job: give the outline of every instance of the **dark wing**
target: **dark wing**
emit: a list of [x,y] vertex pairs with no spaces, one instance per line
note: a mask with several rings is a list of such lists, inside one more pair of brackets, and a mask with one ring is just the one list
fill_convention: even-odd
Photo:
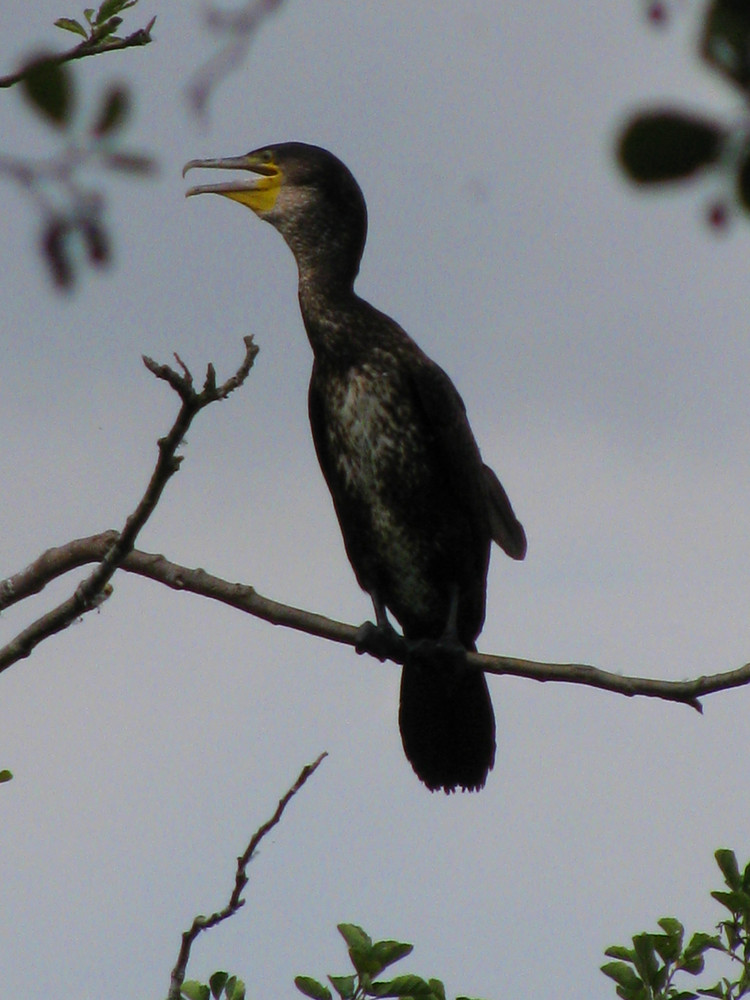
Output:
[[524,530],[514,513],[506,492],[494,472],[482,462],[479,450],[469,424],[463,401],[450,379],[441,368],[420,352],[419,361],[411,368],[414,390],[436,439],[436,447],[443,453],[443,464],[456,496],[460,496],[478,517],[486,519],[492,539],[512,558],[522,560],[526,553],[527,543]]

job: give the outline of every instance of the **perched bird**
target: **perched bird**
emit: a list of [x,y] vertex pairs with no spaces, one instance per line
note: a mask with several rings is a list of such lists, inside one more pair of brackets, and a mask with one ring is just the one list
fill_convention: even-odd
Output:
[[[248,171],[256,177],[193,187],[186,194],[217,193],[247,206],[281,233],[298,263],[300,309],[314,356],[308,403],[312,434],[319,462],[330,491],[348,555],[360,586],[371,596],[377,624],[365,623],[358,634],[358,649],[384,657],[394,650],[404,649],[399,719],[404,750],[417,776],[432,790],[481,789],[495,760],[495,719],[484,673],[467,667],[464,651],[473,650],[484,621],[490,544],[493,539],[514,559],[525,558],[526,536],[496,475],[482,461],[459,394],[444,371],[429,359],[397,323],[357,296],[354,285],[366,239],[367,211],[361,190],[347,167],[326,149],[294,142],[272,145],[237,157],[189,161],[183,172],[196,167]],[[387,612],[402,626],[403,638],[396,635]]]

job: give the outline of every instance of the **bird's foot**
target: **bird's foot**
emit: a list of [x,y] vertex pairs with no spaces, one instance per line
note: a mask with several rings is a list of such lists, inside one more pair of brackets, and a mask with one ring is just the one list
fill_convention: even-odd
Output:
[[356,632],[355,649],[358,654],[370,654],[381,661],[390,660],[403,664],[409,655],[409,649],[406,641],[387,621],[377,625],[369,621],[365,621]]

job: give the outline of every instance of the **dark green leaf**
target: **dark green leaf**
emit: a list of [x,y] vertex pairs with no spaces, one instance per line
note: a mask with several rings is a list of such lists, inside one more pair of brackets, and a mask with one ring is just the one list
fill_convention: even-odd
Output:
[[664,963],[672,962],[677,958],[681,951],[681,937],[674,935],[666,935],[655,934],[651,935],[653,946],[655,950]]
[[102,160],[108,167],[126,172],[143,175],[149,174],[155,172],[156,166],[155,161],[150,157],[141,154],[121,152],[111,152],[103,155]]
[[354,975],[342,976],[333,976],[329,975],[328,977],[335,990],[343,1000],[350,1000],[354,996],[356,979]]
[[644,983],[635,972],[631,966],[622,962],[611,962],[601,966],[601,971],[607,976],[612,979],[619,985],[624,987],[629,990],[639,990],[644,988]]
[[128,114],[130,101],[128,89],[118,86],[113,86],[108,89],[104,96],[98,115],[92,128],[92,134],[96,136],[102,136],[112,131],[123,124]]
[[724,947],[719,937],[715,935],[710,935],[703,932],[696,932],[691,938],[685,950],[685,956],[691,958],[697,955],[701,955],[709,949],[724,950]]
[[221,971],[217,971],[209,978],[209,984],[212,997],[218,1000],[229,978],[228,973]]
[[428,982],[420,977],[413,975],[404,975],[396,977],[390,981],[372,983],[369,991],[373,996],[382,997],[432,997],[432,990]]
[[671,917],[665,917],[658,920],[657,923],[668,936],[678,938],[681,943],[684,935],[684,928],[681,922],[675,918]]
[[686,178],[718,159],[725,134],[724,130],[712,121],[682,112],[664,109],[641,114],[633,118],[624,129],[620,137],[617,154],[621,167],[631,180],[640,183],[652,183]]
[[66,126],[72,115],[74,103],[72,76],[67,66],[62,65],[53,58],[41,57],[26,66],[22,83],[23,91],[26,97],[36,109],[55,125]]
[[210,1000],[210,990],[208,985],[200,983],[197,981],[188,980],[183,982],[181,990],[183,996],[188,1000]]
[[67,240],[70,233],[70,226],[67,220],[53,217],[46,223],[42,238],[42,249],[54,282],[61,289],[69,289],[73,286],[74,276]]
[[95,22],[94,17],[95,19],[95,12],[93,8],[86,8],[84,11],[84,15],[89,24],[93,26]]
[[720,980],[716,985],[710,988],[698,990],[699,995],[718,998],[723,998],[727,995],[724,987]]
[[98,42],[102,41],[112,34],[122,23],[122,18],[118,17],[114,17],[96,26],[92,32],[92,39]]
[[360,926],[346,923],[342,923],[336,926],[350,948],[368,949],[372,947],[372,940]]
[[737,862],[736,857],[733,851],[726,849],[720,849],[715,852],[715,859],[725,879],[726,883],[731,890],[740,890],[742,887],[741,879]]
[[698,955],[688,958],[683,957],[676,966],[686,973],[693,976],[698,975],[704,971],[705,961],[702,955]]
[[377,941],[371,949],[372,961],[378,965],[377,969],[373,971],[372,975],[379,975],[384,969],[398,961],[413,951],[413,947],[411,944],[394,941]]
[[332,1000],[332,994],[328,987],[311,977],[305,976],[297,976],[294,981],[296,988],[305,995],[315,1000]]
[[7,769],[2,769],[4,770],[0,770],[0,783],[4,783],[9,781],[13,779],[13,775],[11,771]]
[[429,979],[429,985],[436,1000],[446,1000],[445,988],[443,982],[437,979]]
[[60,17],[53,23],[60,28],[77,34],[84,38],[88,37],[87,33],[83,26],[75,19],[64,17]]
[[97,25],[104,22],[109,18],[119,13],[126,6],[126,0],[103,0],[95,16],[95,22]]
[[633,936],[633,942],[635,953],[635,965],[638,972],[645,983],[652,986],[656,985],[656,976],[659,966],[654,947],[653,936],[647,933],[643,933]]
[[228,981],[225,987],[226,1000],[245,1000],[246,990],[245,982],[235,976],[232,976]]
[[635,959],[635,952],[631,949],[621,946],[614,945],[606,949],[605,956],[619,959],[633,963]]
[[750,7],[742,0],[714,0],[706,17],[701,49],[704,58],[714,67],[726,75],[735,83],[744,89],[750,87]]

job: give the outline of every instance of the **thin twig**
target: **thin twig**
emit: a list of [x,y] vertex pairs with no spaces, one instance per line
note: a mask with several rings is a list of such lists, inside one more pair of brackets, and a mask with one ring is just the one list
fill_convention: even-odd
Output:
[[[317,637],[352,646],[357,644],[358,627],[275,601],[260,594],[251,586],[230,582],[199,569],[191,569],[168,560],[163,555],[133,550],[122,561],[120,569],[151,579],[177,591],[183,591],[220,602],[275,625],[291,628]],[[701,711],[700,697],[750,684],[750,662],[734,670],[682,681],[671,681],[622,675],[579,663],[553,663],[478,653],[467,653],[467,665],[500,676],[514,676],[542,682],[561,682],[597,688],[630,697],[641,696],[682,703]],[[85,563],[98,562],[113,544],[117,534],[112,531],[73,541],[61,547],[48,550],[28,567],[0,584],[0,611],[42,590],[50,581]],[[2,669],[4,651],[0,649],[0,669]]]
[[[73,595],[57,607],[34,622],[0,650],[0,671],[21,659],[28,657],[36,646],[46,638],[63,630],[83,614],[99,606],[110,595],[109,581],[134,547],[136,538],[155,508],[169,479],[178,471],[182,459],[176,453],[194,417],[208,404],[225,398],[245,380],[258,350],[251,337],[245,337],[245,359],[236,374],[221,386],[217,387],[211,368],[201,393],[192,388],[192,377],[186,368],[182,375],[145,357],[144,363],[157,377],[166,380],[179,394],[183,404],[169,433],[157,443],[159,451],[155,468],[145,492],[135,510],[127,519],[122,531],[110,537],[110,543],[93,572],[80,583]],[[0,585],[0,594],[6,593],[9,585]]]
[[192,946],[196,938],[204,931],[217,925],[235,914],[245,903],[242,894],[249,880],[246,870],[261,841],[279,822],[286,807],[291,800],[313,774],[327,754],[323,752],[316,760],[303,768],[294,784],[280,800],[272,817],[263,824],[253,835],[243,854],[238,858],[234,886],[228,903],[220,910],[207,917],[200,915],[195,917],[189,930],[183,933],[181,946],[177,961],[171,975],[171,982],[167,1000],[180,1000],[180,995]]
[[[107,39],[100,41],[86,39],[68,51],[57,54],[50,54],[45,57],[47,61],[60,65],[75,60],[102,53],[116,51],[137,46],[143,46],[152,42],[151,31],[157,17],[153,17],[146,26],[121,39]],[[0,77],[0,88],[9,88],[21,82],[28,73],[30,66],[26,65],[17,72]]]

